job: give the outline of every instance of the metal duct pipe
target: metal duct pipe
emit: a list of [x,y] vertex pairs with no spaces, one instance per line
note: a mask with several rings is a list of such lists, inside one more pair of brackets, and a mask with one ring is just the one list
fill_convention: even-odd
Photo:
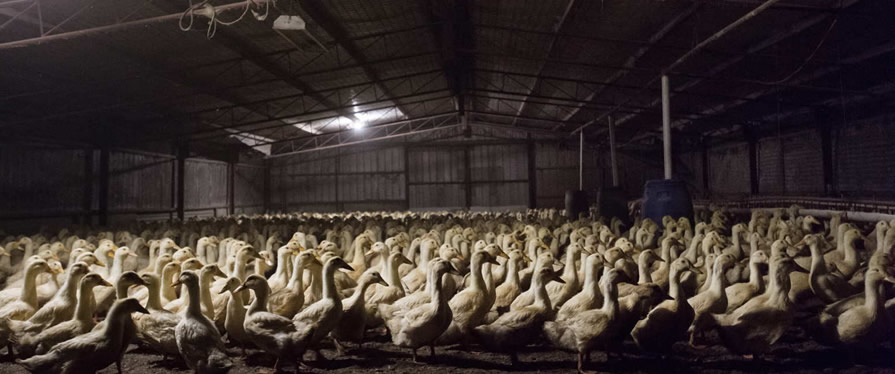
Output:
[[610,143],[610,162],[612,179],[612,183],[613,187],[619,187],[619,180],[617,160],[617,149],[616,140],[613,117],[609,116],[608,118]]
[[672,179],[672,157],[671,130],[670,109],[669,86],[669,80],[667,75],[663,74],[661,77],[662,114],[663,128],[663,140],[664,162],[664,175],[665,179]]

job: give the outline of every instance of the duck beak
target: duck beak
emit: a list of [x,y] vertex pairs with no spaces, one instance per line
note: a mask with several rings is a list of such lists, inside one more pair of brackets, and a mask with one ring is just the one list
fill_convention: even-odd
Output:
[[487,263],[495,265],[500,265],[498,261],[494,258],[490,256],[486,262]]
[[143,314],[149,314],[149,312],[146,308],[141,305],[138,305],[137,309],[134,311]]
[[502,249],[498,248],[498,256],[500,257],[509,258],[508,254],[504,251]]
[[449,273],[457,275],[461,275],[460,271],[452,264],[449,263],[449,269],[450,267]]
[[106,280],[101,278],[101,282],[100,285],[108,287],[112,287],[113,285],[109,282]]
[[175,287],[182,285],[180,284],[182,283],[178,280],[179,281],[175,281],[171,286],[172,288]]
[[553,272],[553,273],[550,278],[550,280],[555,281],[559,283],[563,284],[567,283],[560,277],[561,273],[559,272]]
[[377,283],[385,287],[387,287],[389,286],[387,282],[383,279],[381,277],[377,280],[376,284]]
[[53,273],[57,274],[61,274],[65,272],[64,268],[58,267],[60,268],[55,268],[51,269]]
[[695,267],[690,267],[688,270],[696,274],[700,275],[704,275],[704,272],[699,269]]
[[340,260],[338,266],[339,269],[343,269],[348,271],[353,272],[355,269],[348,264],[343,260]]

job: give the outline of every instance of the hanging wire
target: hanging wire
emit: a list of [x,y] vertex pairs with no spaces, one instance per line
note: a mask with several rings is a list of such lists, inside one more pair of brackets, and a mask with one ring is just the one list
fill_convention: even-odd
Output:
[[[260,6],[253,0],[245,0],[245,7],[242,13],[235,19],[231,21],[225,21],[218,19],[214,6],[210,4],[210,0],[204,0],[194,4],[193,0],[189,0],[189,6],[181,15],[179,19],[179,26],[182,31],[187,31],[191,30],[194,24],[194,19],[197,14],[210,18],[205,36],[210,39],[215,35],[218,25],[230,26],[242,20],[248,13],[252,6]],[[258,17],[266,18],[269,12],[271,1],[264,1],[264,14]],[[187,23],[184,22],[187,18]]]
[[[836,15],[824,33],[824,35],[812,51],[802,63],[792,72],[783,78],[775,81],[756,81],[757,83],[773,85],[785,83],[786,82],[796,75],[801,72],[814,57],[819,50],[825,43],[838,21],[838,19],[841,13],[836,12]],[[840,4],[839,9],[842,10],[842,1],[840,0]]]

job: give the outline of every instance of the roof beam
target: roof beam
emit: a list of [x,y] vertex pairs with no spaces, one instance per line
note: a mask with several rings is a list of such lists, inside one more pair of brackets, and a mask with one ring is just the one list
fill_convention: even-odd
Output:
[[[656,44],[660,41],[678,25],[688,18],[702,6],[701,3],[696,3],[679,13],[669,21],[648,39],[648,43],[639,47],[623,64],[624,69],[619,69],[606,80],[606,85],[600,87],[587,96],[584,101],[589,102],[602,94],[609,85],[614,83],[627,75],[630,70],[627,70],[635,67],[640,58],[648,52],[652,46]],[[568,121],[579,112],[580,108],[579,106],[562,119]],[[557,130],[559,126],[553,130]]]
[[[744,54],[733,57],[717,65],[706,74],[708,77],[712,77],[744,60],[748,56],[752,55],[762,50],[766,49],[819,23],[834,15],[825,13],[814,16],[792,25],[781,33],[775,33],[769,37],[749,47]],[[701,83],[707,79],[704,78],[695,78],[680,86],[675,88],[676,91],[683,91],[693,87]],[[616,126],[619,126],[637,117],[639,114],[630,114],[616,120]],[[843,10],[855,4],[861,0],[843,0],[841,9]],[[656,98],[647,105],[649,107],[654,107],[661,103],[661,98]]]
[[[550,42],[545,57],[548,58],[552,55],[556,43],[558,39],[558,34],[561,33],[569,14],[575,3],[575,0],[569,0],[561,16],[554,27],[554,32],[550,39]],[[516,115],[518,116],[522,114],[527,104],[528,98],[538,86],[540,80],[540,76],[547,64],[546,59],[545,62],[540,64],[535,74],[534,81],[530,88],[528,88],[525,97],[519,106]],[[513,118],[512,126],[515,126],[517,120]]]
[[[315,90],[310,85],[291,74],[283,68],[264,57],[265,51],[245,40],[230,28],[224,27],[218,29],[212,41],[218,43],[234,52],[275,76],[296,89],[302,92],[312,92]],[[182,6],[174,0],[164,0],[153,4],[166,11],[175,11]],[[332,108],[339,106],[325,97],[316,95],[312,97],[325,107]],[[353,120],[357,120],[351,111],[343,110],[338,110],[339,113],[348,118]]]
[[[319,26],[337,42],[349,55],[354,60],[358,63],[363,71],[370,81],[376,82],[381,80],[379,73],[371,67],[366,57],[356,43],[353,42],[345,29],[326,8],[323,0],[301,0],[302,8],[318,26]],[[398,97],[391,89],[384,85],[378,85],[379,89],[388,97],[393,98]],[[403,108],[401,102],[395,102],[401,112],[408,116],[411,114],[405,110],[408,108]]]

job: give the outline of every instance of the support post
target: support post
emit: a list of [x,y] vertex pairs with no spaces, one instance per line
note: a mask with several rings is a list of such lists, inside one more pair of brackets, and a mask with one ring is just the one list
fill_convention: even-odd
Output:
[[614,121],[612,116],[609,116],[608,118],[610,150],[610,163],[612,182],[612,187],[619,187],[619,180],[617,160],[617,147]]
[[108,223],[108,198],[110,174],[109,171],[109,164],[110,152],[108,146],[103,146],[100,150],[99,180],[98,203],[98,222],[100,226],[106,226]]
[[536,158],[536,147],[531,135],[531,132],[527,136],[528,180],[529,208],[533,209],[537,208],[537,181]]
[[227,162],[227,180],[228,178],[227,186],[228,196],[227,215],[235,215],[235,183],[236,165],[234,161]]
[[833,126],[835,122],[841,122],[842,113],[837,110],[821,110],[816,113],[817,130],[821,138],[822,151],[821,155],[822,159],[823,175],[824,191],[827,196],[834,196],[837,194],[834,162],[833,153],[833,143],[832,136]]
[[578,190],[580,191],[584,189],[583,175],[584,163],[583,165],[584,155],[583,157],[584,149],[584,130],[579,133],[579,186]]
[[672,155],[671,132],[670,107],[669,86],[669,80],[667,75],[663,74],[661,78],[662,117],[663,123],[663,140],[664,162],[664,175],[665,179],[672,179]]
[[177,152],[176,165],[177,174],[175,191],[176,199],[176,213],[179,220],[183,221],[185,217],[185,161],[188,155],[188,149],[186,144],[178,146]]

